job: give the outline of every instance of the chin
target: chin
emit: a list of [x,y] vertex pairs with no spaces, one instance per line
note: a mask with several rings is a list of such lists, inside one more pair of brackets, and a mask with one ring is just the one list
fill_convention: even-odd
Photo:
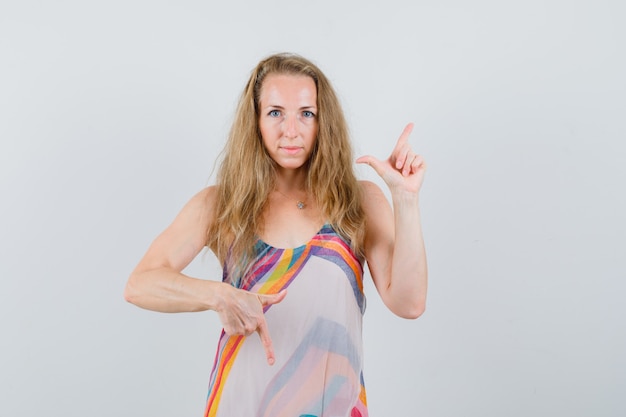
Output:
[[293,161],[276,161],[276,165],[281,168],[287,170],[297,170],[302,168],[305,167],[307,161],[295,161],[291,160]]
[[304,164],[299,165],[287,164],[286,165],[278,164],[279,167],[285,170],[299,170],[304,168]]

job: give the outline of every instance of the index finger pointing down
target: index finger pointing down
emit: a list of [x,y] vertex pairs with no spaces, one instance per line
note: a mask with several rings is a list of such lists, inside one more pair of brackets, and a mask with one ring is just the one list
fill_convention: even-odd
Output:
[[257,333],[258,333],[266,353],[267,361],[269,365],[274,365],[275,360],[272,341],[268,331],[267,324],[264,318],[263,318],[259,325],[257,329]]

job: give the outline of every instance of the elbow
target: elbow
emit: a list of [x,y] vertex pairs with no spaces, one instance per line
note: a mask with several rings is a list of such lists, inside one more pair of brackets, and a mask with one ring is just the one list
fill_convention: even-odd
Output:
[[425,301],[419,301],[405,304],[393,312],[398,316],[402,318],[410,320],[414,320],[420,317],[425,311]]
[[126,301],[132,304],[136,304],[136,302],[138,295],[134,282],[133,275],[131,275],[128,280],[124,290],[123,296],[125,300]]
[[414,320],[418,318],[423,314],[425,310],[425,307],[422,303],[421,305],[410,307],[412,308],[408,309],[401,314],[400,315],[401,318],[407,319]]
[[133,304],[134,304],[134,296],[132,292],[129,288],[128,284],[127,284],[124,290],[123,296],[126,302]]
[[426,299],[425,294],[402,294],[406,296],[393,296],[389,293],[383,294],[383,301],[390,311],[397,316],[401,318],[413,320],[419,318],[424,313],[426,305]]

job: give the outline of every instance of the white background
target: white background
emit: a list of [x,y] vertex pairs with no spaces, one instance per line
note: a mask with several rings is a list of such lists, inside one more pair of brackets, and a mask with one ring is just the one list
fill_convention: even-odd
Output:
[[[336,85],[348,117],[357,153],[386,157],[407,121],[416,122],[411,144],[426,157],[430,167],[422,193],[422,212],[429,259],[430,283],[427,312],[418,321],[405,321],[387,312],[368,281],[368,310],[365,317],[366,383],[371,416],[626,416],[625,248],[626,110],[626,8],[623,1],[316,1],[0,1],[0,414],[4,416],[201,416],[220,327],[213,312],[171,315],[142,311],[122,299],[126,278],[153,239],[193,194],[211,182],[212,170],[232,118],[235,104],[252,67],[264,56],[279,51],[297,52],[315,61]],[[195,261],[186,272],[206,279],[221,279],[211,254]],[[358,167],[359,176],[380,182],[367,167]]]

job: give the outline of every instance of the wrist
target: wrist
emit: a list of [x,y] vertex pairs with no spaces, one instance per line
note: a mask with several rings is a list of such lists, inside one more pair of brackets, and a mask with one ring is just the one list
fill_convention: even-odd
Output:
[[419,205],[419,193],[417,192],[409,191],[401,189],[391,189],[391,197],[394,205],[400,204],[405,205],[405,204],[414,205]]
[[217,312],[222,311],[224,307],[229,294],[234,288],[229,284],[221,282],[211,282],[212,286],[208,292],[207,300],[207,304],[209,309]]

